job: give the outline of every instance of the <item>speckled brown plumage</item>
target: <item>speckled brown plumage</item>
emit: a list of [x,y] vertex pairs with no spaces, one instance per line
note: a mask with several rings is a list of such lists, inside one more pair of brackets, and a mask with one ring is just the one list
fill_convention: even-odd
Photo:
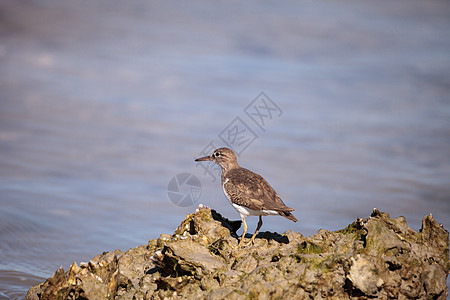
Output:
[[295,222],[298,221],[290,212],[295,210],[286,206],[275,191],[265,179],[261,176],[244,168],[236,168],[228,171],[222,175],[222,182],[227,193],[230,197],[230,201],[235,204],[249,208],[253,210],[273,210],[278,212],[283,216]]
[[252,243],[256,235],[262,224],[262,215],[279,215],[297,223],[295,216],[291,212],[295,210],[286,206],[279,196],[266,180],[261,176],[244,168],[240,167],[233,151],[228,148],[220,148],[215,150],[212,155],[196,159],[196,161],[205,161],[210,160],[220,165],[222,169],[222,183],[225,194],[230,202],[240,214],[244,225],[244,231],[239,245],[241,245],[247,229],[245,217],[251,215],[255,215],[259,216],[259,220],[257,228],[251,240]]

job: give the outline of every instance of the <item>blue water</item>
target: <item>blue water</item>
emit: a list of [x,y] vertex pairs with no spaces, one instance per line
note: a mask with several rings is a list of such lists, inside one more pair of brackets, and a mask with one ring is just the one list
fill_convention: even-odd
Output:
[[[191,3],[128,1],[63,2],[43,1],[1,1],[0,9],[0,297],[22,298],[30,286],[44,280],[62,264],[66,269],[72,262],[87,261],[98,253],[118,249],[124,250],[143,244],[162,233],[172,233],[186,214],[193,212],[199,203],[213,207],[229,218],[240,218],[224,197],[219,182],[203,172],[193,161],[211,141],[216,146],[227,146],[223,139],[237,117],[257,136],[239,155],[239,164],[265,176],[301,222],[295,223],[276,217],[265,217],[262,230],[282,232],[293,229],[309,236],[321,228],[332,230],[341,229],[358,217],[367,217],[375,207],[396,217],[403,214],[413,229],[420,230],[422,217],[431,213],[437,221],[450,229],[450,4],[445,1],[381,1],[366,3],[355,1],[272,2],[212,3],[204,1]],[[179,207],[169,200],[167,190],[170,179],[181,172],[193,173],[201,181],[201,196],[193,206]],[[260,127],[246,113],[246,108],[262,91],[279,109]],[[256,226],[256,219],[248,218],[250,230]]]

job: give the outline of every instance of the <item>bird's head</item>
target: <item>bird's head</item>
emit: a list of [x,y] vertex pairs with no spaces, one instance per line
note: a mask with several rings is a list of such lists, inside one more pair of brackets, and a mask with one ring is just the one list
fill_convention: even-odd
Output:
[[221,166],[223,170],[228,170],[234,167],[239,167],[235,153],[230,149],[225,147],[221,148],[219,148],[214,151],[210,156],[207,156],[195,159],[195,161],[212,161],[216,163]]

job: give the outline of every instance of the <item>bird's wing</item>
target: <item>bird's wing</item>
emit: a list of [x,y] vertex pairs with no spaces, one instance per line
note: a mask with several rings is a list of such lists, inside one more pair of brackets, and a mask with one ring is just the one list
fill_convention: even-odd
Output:
[[260,210],[267,209],[265,210],[286,211],[284,212],[294,211],[294,209],[287,207],[275,191],[265,179],[259,175],[243,168],[230,170],[227,174],[228,181],[227,179],[225,183],[227,191],[234,200],[236,204],[244,206],[254,210]]

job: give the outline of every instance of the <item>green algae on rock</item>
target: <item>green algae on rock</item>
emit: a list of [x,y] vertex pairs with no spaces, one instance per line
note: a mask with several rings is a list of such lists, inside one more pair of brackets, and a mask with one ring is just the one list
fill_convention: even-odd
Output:
[[223,218],[218,212],[200,205],[196,212],[187,216],[172,235],[162,234],[159,239],[149,241],[147,245],[137,247],[124,252],[118,250],[98,255],[87,263],[72,264],[66,272],[60,267],[51,278],[29,290],[26,299],[151,299],[176,298],[219,299],[281,298],[348,299],[358,298],[403,299],[447,299],[446,279],[450,269],[449,254],[449,233],[430,216],[424,217],[421,232],[416,232],[409,227],[403,217],[391,219],[389,215],[374,209],[370,217],[356,220],[344,229],[332,232],[322,229],[314,236],[304,237],[299,233],[288,231],[283,234],[265,232],[259,233],[253,246],[239,248],[236,233],[241,223]]

